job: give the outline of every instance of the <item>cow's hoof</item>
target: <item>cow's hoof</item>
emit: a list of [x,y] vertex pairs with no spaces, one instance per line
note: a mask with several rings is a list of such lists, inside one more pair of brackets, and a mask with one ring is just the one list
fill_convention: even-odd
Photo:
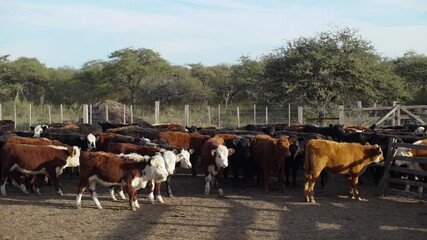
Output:
[[363,199],[362,198],[358,196],[357,199],[358,201],[362,201]]
[[310,198],[307,196],[305,196],[305,200],[306,202],[310,202]]

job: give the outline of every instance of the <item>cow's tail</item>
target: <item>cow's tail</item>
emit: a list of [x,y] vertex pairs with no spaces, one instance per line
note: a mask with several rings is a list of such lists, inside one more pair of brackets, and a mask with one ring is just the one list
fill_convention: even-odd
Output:
[[305,146],[304,153],[304,161],[303,166],[305,173],[310,172],[311,168],[310,160],[309,158],[310,152],[309,154],[309,149],[307,149],[308,142]]

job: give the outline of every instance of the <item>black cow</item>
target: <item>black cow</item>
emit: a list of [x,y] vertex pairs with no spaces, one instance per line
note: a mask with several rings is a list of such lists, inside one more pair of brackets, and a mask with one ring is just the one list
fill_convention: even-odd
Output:
[[327,127],[320,127],[312,125],[304,125],[302,132],[316,133],[321,134],[325,136],[330,137],[334,140],[338,139],[344,135],[345,134],[343,125],[337,124],[333,125],[331,124]]
[[252,137],[246,136],[240,136],[229,143],[226,143],[227,148],[232,148],[236,151],[233,155],[229,156],[229,166],[232,171],[234,179],[237,180],[239,176],[239,172],[242,171],[243,178],[245,182],[246,182],[254,177],[255,165],[252,161],[250,148]]

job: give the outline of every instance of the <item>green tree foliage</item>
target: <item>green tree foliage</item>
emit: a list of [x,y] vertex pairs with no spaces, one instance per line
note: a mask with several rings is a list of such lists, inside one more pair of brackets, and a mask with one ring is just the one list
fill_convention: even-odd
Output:
[[13,97],[16,101],[22,100],[27,101],[31,101],[36,103],[43,104],[46,93],[47,83],[47,75],[48,71],[47,68],[36,59],[32,58],[21,57],[12,62],[7,61],[7,58],[3,59],[1,64],[2,68],[1,73],[2,88],[8,90],[3,90],[4,97],[9,100]]
[[[318,107],[320,116],[330,106],[338,104],[345,104],[349,101],[363,100],[368,103],[372,103],[381,99],[391,99],[395,100],[401,97],[402,79],[394,75],[391,68],[383,64],[382,60],[375,52],[371,44],[357,35],[357,31],[346,28],[339,30],[320,33],[313,37],[302,37],[289,42],[274,53],[264,57],[266,66],[262,88],[265,97],[271,102],[298,102]],[[391,90],[397,87],[399,91]]]
[[239,61],[239,63],[232,66],[230,71],[232,71],[231,76],[237,87],[236,100],[239,101],[248,101],[249,99],[255,102],[260,102],[261,98],[259,97],[262,96],[259,91],[258,85],[261,81],[263,76],[264,70],[264,66],[262,62],[251,59],[247,56],[242,56]]
[[146,84],[144,87],[142,95],[147,102],[161,101],[161,102],[166,104],[183,103],[206,101],[210,95],[207,95],[205,91],[206,87],[203,85],[199,79],[192,77],[189,69],[185,67],[179,66],[171,66],[170,71],[164,72],[163,76],[156,80]]
[[407,80],[407,87],[409,91],[412,95],[414,99],[414,103],[419,104],[427,104],[427,56],[411,51],[404,54],[404,56],[396,59],[393,62],[395,66],[395,72],[400,76]]
[[106,66],[106,73],[111,87],[114,87],[116,95],[119,101],[133,105],[136,103],[137,95],[143,88],[144,85],[151,81],[155,81],[158,77],[162,76],[164,71],[167,71],[170,67],[169,63],[161,57],[158,53],[151,50],[142,48],[138,49],[125,48],[111,53],[109,57],[110,60]]

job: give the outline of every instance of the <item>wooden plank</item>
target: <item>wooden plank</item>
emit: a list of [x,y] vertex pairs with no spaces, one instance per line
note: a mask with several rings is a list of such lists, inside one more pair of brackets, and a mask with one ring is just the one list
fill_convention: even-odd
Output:
[[389,107],[367,107],[363,108],[351,108],[351,112],[352,111],[358,112],[359,110],[364,111],[389,111],[393,108]]
[[402,167],[392,166],[390,167],[390,171],[393,171],[402,173],[411,174],[419,176],[427,176],[427,171],[421,170],[410,169]]
[[423,163],[427,164],[427,158],[421,157],[411,157],[401,156],[397,156],[393,159],[397,160],[406,161],[412,162]]
[[394,147],[398,148],[396,147],[403,147],[407,148],[418,149],[427,150],[427,145],[416,145],[408,143],[396,143],[395,142]]
[[397,105],[391,109],[390,112],[389,112],[374,124],[378,125],[389,117],[396,112],[397,109],[400,108],[400,105]]
[[387,188],[390,171],[390,168],[392,164],[393,160],[393,156],[395,156],[396,149],[393,148],[393,147],[397,140],[394,138],[390,138],[389,141],[386,156],[388,156],[385,160],[385,164],[383,176],[381,177],[377,190],[377,195],[383,196],[385,192],[386,187]]
[[405,179],[397,178],[389,178],[389,182],[405,185],[417,186],[418,188],[419,186],[426,187],[427,189],[427,183],[416,181],[409,180]]
[[409,110],[405,109],[405,107],[401,107],[401,110],[408,114],[409,115],[422,124],[426,124],[423,120],[416,115],[410,112]]
[[427,105],[412,105],[408,106],[405,106],[406,109],[416,109],[427,108]]

